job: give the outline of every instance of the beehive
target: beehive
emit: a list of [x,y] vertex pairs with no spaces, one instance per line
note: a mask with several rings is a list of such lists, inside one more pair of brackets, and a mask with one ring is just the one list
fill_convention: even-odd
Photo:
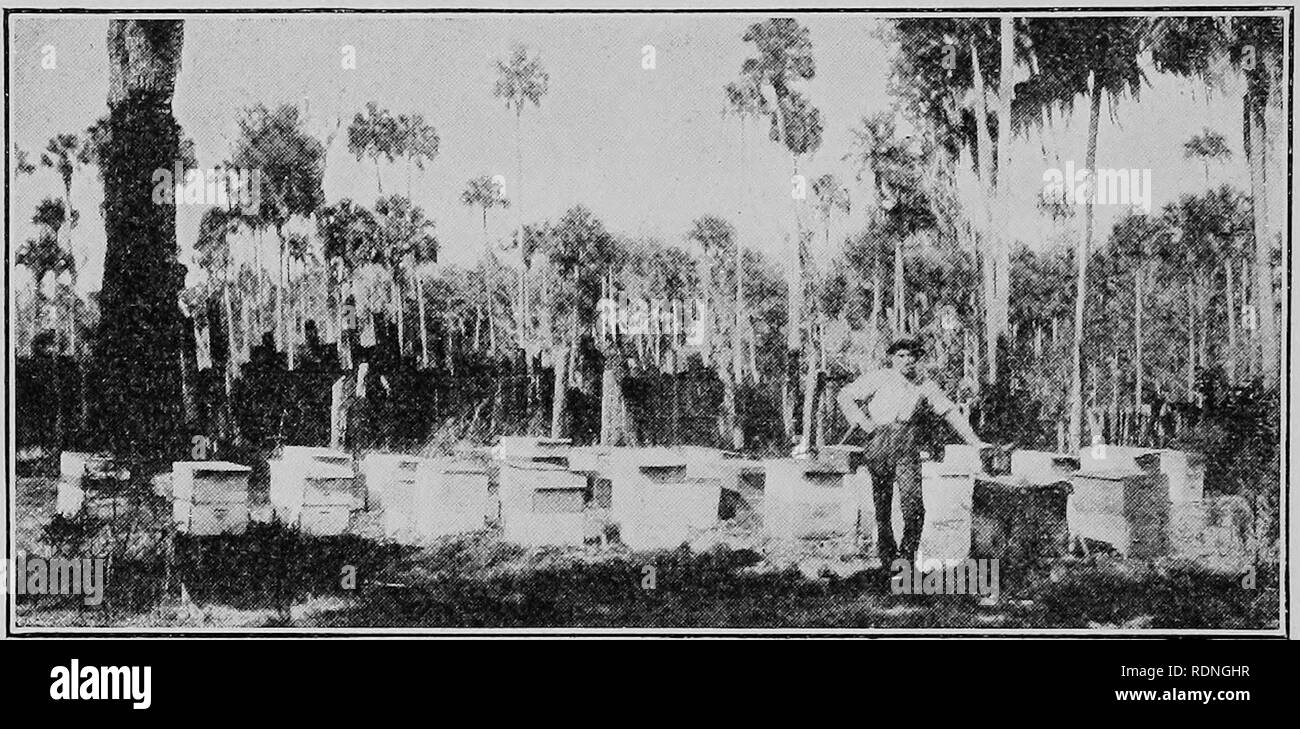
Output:
[[1169,480],[1164,474],[1131,470],[1107,470],[1076,473],[1072,480],[1073,492],[1070,505],[1070,530],[1073,535],[1110,545],[1121,554],[1129,558],[1148,559],[1168,554],[1170,517]]
[[527,546],[562,545],[582,545],[585,535],[585,497],[587,484],[585,476],[562,467],[544,463],[506,461],[499,470],[500,486],[499,492],[503,538],[507,541]]
[[1080,469],[1080,458],[1068,454],[1029,450],[1016,450],[1011,453],[1011,474],[1018,478],[1038,483],[1053,483],[1068,479],[1071,475]]
[[665,549],[676,548],[701,531],[713,527],[717,522],[722,488],[720,478],[686,478],[680,481],[664,483],[649,483],[635,494],[636,501],[620,523],[620,541],[635,550]]
[[402,454],[382,453],[368,453],[362,458],[360,470],[364,481],[365,505],[367,509],[384,509],[387,497],[391,497],[400,503],[409,505],[412,491],[419,481],[421,464],[425,459]]
[[[924,524],[917,555],[918,559],[935,559],[945,561],[963,560],[967,558],[970,546],[972,507],[975,473],[970,470],[971,465],[968,459],[959,456],[951,463],[922,462],[921,467],[922,498],[925,511]],[[893,500],[893,518],[895,540],[901,540],[903,532],[901,506],[896,485]]]
[[1014,564],[1026,564],[1062,556],[1067,550],[1070,535],[1067,516],[1068,502],[1072,488],[1068,481],[1031,481],[1013,476],[992,477],[982,476],[976,479],[972,505],[971,556],[977,558],[994,558]]
[[244,533],[249,521],[249,481],[250,467],[223,461],[183,461],[173,463],[171,483],[172,489],[173,520],[180,532],[204,536],[228,533],[235,534]]
[[427,503],[420,511],[421,516],[417,523],[420,532],[426,535],[439,536],[481,530],[490,514],[489,485],[489,475],[486,469],[476,464],[464,462],[429,461],[424,464],[425,470],[430,472],[435,486],[428,493],[431,503]]
[[127,495],[130,473],[111,456],[82,453],[63,452],[60,458],[60,474],[56,489],[56,512],[66,517],[72,517],[84,510],[96,517],[104,519],[113,519],[127,512],[129,508]]
[[521,461],[547,463],[555,465],[567,465],[571,449],[571,443],[569,439],[522,436],[502,436],[493,450],[494,457],[503,461]]
[[286,446],[281,459],[270,461],[271,502],[276,518],[290,524],[297,524],[307,533],[322,535],[336,535],[345,533],[350,525],[351,512],[359,508],[362,500],[357,491],[353,460],[348,453],[323,448]]
[[1169,498],[1172,503],[1185,503],[1200,501],[1204,495],[1204,458],[1202,454],[1168,449],[1160,449],[1135,458],[1138,467],[1144,471],[1161,473],[1167,477],[1169,482]]
[[764,527],[769,534],[779,539],[833,539],[859,536],[859,516],[863,501],[870,498],[864,485],[865,479],[845,477],[852,475],[808,469],[808,462],[789,459],[765,460],[764,490],[762,507]]
[[642,492],[658,485],[681,483],[686,479],[686,461],[679,456],[659,451],[641,453],[624,452],[613,455],[608,463],[599,467],[599,473],[609,478],[611,490],[610,517],[616,524],[637,517],[637,511],[645,502]]

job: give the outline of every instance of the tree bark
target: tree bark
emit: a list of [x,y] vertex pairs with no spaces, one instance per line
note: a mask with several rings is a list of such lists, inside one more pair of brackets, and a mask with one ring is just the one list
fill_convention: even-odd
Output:
[[1143,365],[1143,333],[1142,329],[1143,297],[1143,266],[1139,263],[1135,270],[1134,285],[1134,315],[1135,349],[1134,361],[1135,365],[1135,380],[1134,401],[1135,411],[1140,412],[1142,407],[1144,370]]
[[1247,123],[1246,130],[1246,152],[1249,167],[1254,228],[1255,249],[1254,258],[1255,269],[1256,307],[1259,333],[1260,373],[1267,387],[1277,386],[1280,363],[1274,305],[1272,273],[1272,241],[1269,230],[1266,171],[1267,149],[1265,133],[1264,105],[1265,100],[1248,90],[1245,97]]
[[178,275],[174,200],[153,203],[151,172],[172,167],[179,154],[179,129],[171,110],[172,95],[181,60],[183,22],[170,20],[113,20],[109,21],[107,45],[110,63],[108,102],[110,131],[100,163],[104,182],[106,241],[98,360],[103,366],[100,412],[104,418],[110,449],[130,463],[173,459],[181,440],[181,393],[179,365],[181,322],[177,300],[183,282]]
[[[1093,196],[1091,192],[1085,205],[1085,230],[1078,246],[1074,332],[1070,397],[1069,430],[1069,447],[1072,452],[1077,452],[1082,442],[1082,348],[1083,343],[1087,266],[1094,226]],[[1102,88],[1094,73],[1091,80],[1091,93],[1086,160],[1086,166],[1090,173],[1095,187],[1095,167]]]

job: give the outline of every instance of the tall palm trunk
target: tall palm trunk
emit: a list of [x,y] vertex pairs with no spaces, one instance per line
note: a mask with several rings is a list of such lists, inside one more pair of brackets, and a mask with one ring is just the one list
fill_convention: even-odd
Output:
[[293,356],[289,333],[289,319],[286,304],[287,273],[286,244],[282,224],[276,224],[278,247],[276,298],[275,303],[277,318],[277,338],[279,347],[287,353],[290,368],[293,368]]
[[1274,304],[1272,273],[1272,240],[1269,233],[1266,167],[1268,150],[1265,133],[1264,99],[1249,88],[1245,95],[1246,137],[1246,151],[1250,176],[1255,245],[1254,259],[1255,269],[1256,308],[1258,317],[1260,372],[1267,386],[1277,386],[1280,362]]
[[893,297],[894,319],[891,325],[895,337],[901,337],[906,330],[906,303],[903,253],[903,241],[901,237],[895,241],[894,248],[893,277]]
[[1225,305],[1226,327],[1228,340],[1227,355],[1225,359],[1227,376],[1230,383],[1235,383],[1237,370],[1237,330],[1236,311],[1238,310],[1234,279],[1235,275],[1235,268],[1231,257],[1225,257],[1223,264],[1223,269],[1225,281]]
[[1135,353],[1134,357],[1135,375],[1134,404],[1136,411],[1140,412],[1144,401],[1143,392],[1144,369],[1143,364],[1143,337],[1142,324],[1143,302],[1143,266],[1139,263],[1135,270],[1134,285],[1134,315]]
[[[1004,14],[1000,19],[1000,64],[997,153],[998,164],[996,175],[1010,177],[1012,133],[1011,113],[1014,100],[1014,18]],[[995,339],[1005,337],[1009,323],[1010,299],[1010,247],[1008,237],[999,229],[995,229],[993,240],[994,273],[996,325]],[[1013,204],[1009,179],[995,180],[999,212],[1004,220],[1011,220]],[[996,380],[996,367],[991,376]]]
[[417,268],[415,275],[415,284],[420,332],[421,354],[421,367],[429,367],[429,351],[428,330],[425,299],[424,294],[423,278]]
[[997,232],[994,224],[993,203],[996,193],[993,166],[995,151],[987,120],[987,96],[977,48],[971,39],[970,48],[972,59],[977,143],[975,147],[976,165],[983,188],[984,248],[981,255],[984,289],[985,345],[988,356],[987,382],[992,382],[996,379],[997,367],[997,340],[1000,333],[997,300]]
[[[1085,201],[1085,214],[1084,233],[1078,245],[1074,333],[1072,353],[1068,446],[1072,452],[1077,452],[1082,442],[1082,347],[1083,341],[1087,267],[1094,225],[1093,194]],[[1102,90],[1101,85],[1094,72],[1091,77],[1090,104],[1086,164],[1095,185],[1095,169]]]
[[224,435],[229,435],[239,439],[239,429],[233,417],[232,399],[233,395],[233,383],[236,373],[236,362],[234,328],[234,318],[230,287],[230,264],[228,259],[223,275],[222,290],[222,300],[226,326],[227,352],[224,374],[225,397],[223,398],[222,409],[224,421],[229,424],[232,432]]
[[1186,286],[1187,329],[1188,333],[1187,340],[1188,347],[1186,380],[1188,400],[1194,399],[1195,393],[1196,345],[1196,330],[1195,289],[1193,282],[1189,279]]
[[393,315],[396,321],[398,340],[398,353],[399,359],[405,356],[406,350],[405,343],[403,290],[400,269],[395,265],[390,272],[391,278],[395,293],[393,304]]

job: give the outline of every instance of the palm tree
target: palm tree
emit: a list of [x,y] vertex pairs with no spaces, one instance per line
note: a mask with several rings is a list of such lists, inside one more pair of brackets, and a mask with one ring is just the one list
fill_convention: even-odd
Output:
[[1259,324],[1259,351],[1265,383],[1275,387],[1279,381],[1280,356],[1273,274],[1274,239],[1270,234],[1266,169],[1270,148],[1265,120],[1268,107],[1280,108],[1286,93],[1273,93],[1286,87],[1283,77],[1284,25],[1281,18],[1262,16],[1225,17],[1161,17],[1150,24],[1148,38],[1153,62],[1157,70],[1185,77],[1199,78],[1211,87],[1218,85],[1217,67],[1224,59],[1241,72],[1247,84],[1243,99],[1243,144],[1250,175],[1255,247],[1254,253],[1255,283]]
[[[738,278],[739,271],[734,268],[736,241],[735,230],[729,222],[716,216],[708,215],[696,219],[687,235],[687,240],[700,246],[707,263],[707,290],[711,301],[710,311],[713,321],[708,323],[710,331],[721,335],[726,328],[732,329],[729,339],[730,358],[709,357],[723,384],[723,412],[719,427],[722,438],[731,440],[733,447],[742,448],[744,444],[743,431],[737,417],[736,377],[734,373],[735,351],[739,346],[736,317],[725,317],[727,308],[734,310],[739,306],[737,301],[727,301],[729,291],[735,290],[733,278]],[[721,349],[724,339],[719,335],[705,346],[709,349]]]
[[[494,97],[504,99],[507,109],[515,113],[516,176],[514,198],[519,201],[523,185],[522,144],[521,127],[522,113],[528,104],[538,108],[549,87],[549,76],[542,65],[539,57],[529,57],[527,47],[518,43],[512,49],[508,60],[496,60],[496,67],[498,76],[493,91]],[[528,259],[522,248],[522,207],[517,207],[517,223],[513,244],[520,248],[521,269],[519,283],[519,341],[522,345],[526,336],[527,287]],[[525,359],[526,368],[530,366]]]
[[1148,263],[1160,249],[1167,247],[1168,230],[1163,221],[1148,215],[1131,214],[1116,222],[1110,234],[1109,246],[1116,259],[1133,272],[1134,368],[1135,373],[1134,396],[1134,407],[1140,411],[1144,401],[1144,356],[1143,319]]
[[[551,428],[552,437],[562,437],[567,409],[569,381],[577,375],[581,318],[591,318],[596,310],[602,271],[606,271],[612,259],[613,239],[600,220],[584,207],[576,206],[567,212],[545,237],[546,253],[559,278],[559,290],[554,298],[553,334],[557,351],[567,347],[567,353],[556,351],[552,354],[555,360]],[[567,325],[559,323],[567,319]]]
[[401,156],[407,163],[407,197],[411,197],[410,180],[411,166],[423,172],[425,163],[433,160],[439,152],[440,137],[435,127],[426,123],[422,115],[416,113],[410,116],[400,114],[395,121],[396,133],[395,154]]
[[397,295],[394,298],[394,316],[398,330],[399,351],[405,355],[404,304],[401,273],[408,258],[412,256],[417,248],[427,248],[432,237],[433,222],[426,217],[422,208],[412,204],[408,197],[395,195],[379,199],[375,205],[375,218],[378,230],[370,256],[372,261],[386,266]]
[[[1132,18],[1100,18],[1040,19],[1027,20],[1027,30],[1035,48],[1042,82],[1036,89],[1036,102],[1048,106],[1054,105],[1065,113],[1069,113],[1080,95],[1089,101],[1089,120],[1085,168],[1093,174],[1088,183],[1095,189],[1095,171],[1101,103],[1106,96],[1112,105],[1125,95],[1137,98],[1145,78],[1138,61],[1145,31],[1144,21]],[[1069,418],[1069,448],[1077,449],[1082,439],[1082,346],[1086,298],[1086,273],[1094,231],[1093,195],[1090,190],[1085,200],[1084,233],[1078,243],[1074,339]]]
[[230,209],[212,208],[205,212],[200,222],[198,237],[195,244],[198,264],[213,278],[219,276],[223,311],[225,322],[227,353],[224,375],[225,396],[222,411],[223,424],[232,432],[224,432],[220,435],[233,435],[238,439],[238,429],[232,410],[233,381],[236,375],[236,350],[234,334],[234,320],[231,290],[234,276],[232,271],[233,259],[230,242],[230,237],[239,224],[239,215]]
[[424,368],[429,366],[430,354],[424,285],[424,277],[421,272],[427,264],[436,264],[438,260],[438,240],[434,235],[429,234],[416,237],[411,247],[410,252],[414,265],[415,284],[420,328],[421,358],[421,364]]
[[497,207],[506,208],[510,207],[510,200],[504,197],[500,186],[491,177],[485,176],[470,179],[461,195],[461,203],[469,207],[477,206],[481,208],[484,245],[488,246],[487,216],[490,209]]
[[[761,95],[759,110],[770,118],[769,138],[779,143],[790,155],[794,175],[798,175],[798,163],[801,155],[811,154],[820,146],[823,129],[820,112],[794,84],[810,80],[816,75],[809,30],[791,18],[771,18],[751,25],[742,37],[744,42],[754,44],[757,55],[743,61],[741,73]],[[804,279],[802,247],[805,243],[800,208],[796,200],[794,241],[798,255],[796,296],[791,298],[791,313],[787,343],[792,359],[797,360],[801,339],[802,291]],[[802,452],[809,451],[811,434],[806,421],[798,448]],[[806,388],[816,387],[816,371],[809,361]],[[789,403],[783,406],[785,422],[792,422]],[[793,388],[793,383],[787,383],[787,393]],[[770,88],[772,100],[766,95]]]
[[[997,171],[1010,168],[1011,135],[1003,131],[1025,126],[1047,105],[1035,98],[1036,79],[1020,84],[1009,83],[1016,61],[1031,60],[1038,43],[1030,43],[1023,29],[1024,22],[1007,15],[999,18],[906,19],[894,22],[894,36],[901,50],[894,63],[895,87],[909,112],[933,126],[939,145],[951,160],[958,160],[964,151],[969,151],[981,192],[981,215],[974,217],[985,245],[978,253],[981,260],[985,318],[986,373],[989,382],[996,382],[998,341],[1005,336],[1009,318],[1010,274],[1010,248],[996,222],[995,208],[1000,207],[1006,216],[1010,202],[1008,185],[999,185]],[[995,86],[997,111],[993,114],[989,86]],[[955,49],[954,63],[944,62]]]
[[[40,162],[42,166],[54,169],[59,175],[64,187],[64,204],[66,210],[73,211],[71,196],[73,182],[76,172],[88,162],[88,158],[81,148],[81,142],[78,136],[70,134],[60,134],[49,140],[45,152],[41,155]],[[73,305],[68,317],[69,349],[75,359],[77,356],[77,321],[76,310],[77,268],[74,264],[70,272],[73,297]],[[65,236],[68,251],[75,254],[71,233],[77,217],[74,211],[69,218]],[[83,407],[81,414],[86,415]]]
[[[735,115],[739,121],[741,146],[741,169],[739,177],[744,180],[751,213],[755,218],[752,168],[749,152],[750,123],[762,116],[762,93],[748,76],[736,82],[729,83],[723,90],[728,100],[723,112]],[[745,276],[735,275],[735,319],[733,323],[735,338],[732,349],[733,378],[738,384],[742,378],[741,350],[742,322],[746,321],[742,283]],[[735,247],[735,271],[742,271],[743,247],[738,238]]]
[[374,164],[379,194],[383,195],[380,158],[390,163],[401,153],[401,134],[397,121],[388,110],[379,108],[375,102],[367,102],[364,115],[357,112],[347,130],[348,149],[358,161],[367,156]]
[[332,205],[321,208],[317,213],[317,230],[322,243],[324,257],[338,273],[339,285],[336,297],[337,307],[335,314],[338,324],[340,356],[345,369],[351,369],[351,341],[344,325],[344,301],[355,300],[353,292],[353,276],[358,267],[367,261],[372,246],[378,235],[378,225],[372,212],[348,199],[344,199]]
[[[67,228],[73,227],[80,217],[74,210],[70,216],[63,200],[46,197],[38,204],[31,222],[42,230],[42,237],[47,235],[57,243],[61,232]],[[69,309],[63,317],[69,322],[69,354],[75,359],[75,334],[76,308],[75,295],[69,302]],[[49,271],[57,275],[66,271],[75,282],[76,270],[75,260],[70,251],[65,249],[66,257],[59,269]]]
[[289,290],[289,306],[291,322],[290,328],[292,332],[288,340],[288,360],[290,369],[295,368],[295,355],[303,324],[301,296],[297,297],[300,301],[294,302],[293,291],[302,291],[304,287],[295,284],[294,267],[299,271],[296,281],[301,281],[308,278],[310,266],[318,260],[315,248],[310,238],[301,232],[296,232],[289,235],[286,242],[288,269],[286,276]]
[[324,146],[306,133],[299,110],[291,105],[283,105],[272,111],[259,104],[246,110],[239,122],[240,134],[231,163],[233,167],[248,170],[260,170],[260,208],[257,217],[275,230],[278,241],[277,295],[276,306],[279,322],[277,342],[287,351],[292,349],[289,332],[289,316],[285,301],[287,254],[286,225],[293,217],[310,217],[323,202]]
[[[47,315],[47,300],[43,290],[47,275],[57,277],[61,272],[69,270],[73,264],[71,256],[58,243],[56,234],[47,229],[41,231],[36,239],[29,239],[17,252],[15,261],[17,265],[27,267],[33,276],[36,317],[35,328],[38,336]],[[64,435],[62,396],[62,386],[58,379],[56,370],[50,374],[54,379],[53,387],[55,416],[54,447],[62,447]]]
[[1183,144],[1184,158],[1189,159],[1198,159],[1204,164],[1207,183],[1209,179],[1209,165],[1211,161],[1222,161],[1231,158],[1231,152],[1223,135],[1206,127],[1201,133],[1194,135]]

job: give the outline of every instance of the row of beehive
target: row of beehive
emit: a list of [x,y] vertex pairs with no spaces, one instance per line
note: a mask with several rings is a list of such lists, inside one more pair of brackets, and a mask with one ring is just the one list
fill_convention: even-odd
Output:
[[[621,541],[635,549],[671,548],[743,509],[762,515],[766,532],[779,538],[872,540],[875,531],[869,474],[853,462],[852,450],[829,449],[813,461],[775,460],[761,462],[730,459],[708,449],[572,448],[563,440],[504,438],[498,448],[500,518],[505,540],[527,545],[582,544],[592,531],[587,502],[618,527]],[[1078,458],[1021,450],[1011,455],[1011,478],[982,476],[980,461],[969,447],[949,446],[942,462],[923,464],[923,490],[926,515],[919,556],[960,560],[972,553],[989,556],[1016,551],[1051,555],[1069,534],[1108,544],[1130,557],[1161,556],[1205,531],[1202,514],[1200,464],[1187,454],[1108,447],[1107,462],[1089,448]],[[361,461],[361,481],[349,454],[322,448],[288,447],[271,465],[271,506],[276,517],[317,535],[346,533],[361,508],[382,512],[383,534],[400,542],[480,529],[492,517],[486,470],[477,466],[391,454],[370,454]],[[180,529],[199,534],[241,531],[248,522],[248,467],[219,462],[179,462],[173,473],[174,516]],[[894,505],[895,534],[901,520]]]
[[[269,462],[271,515],[276,519],[315,535],[341,535],[353,530],[362,510],[381,514],[382,531],[385,537],[406,543],[484,528],[488,515],[488,472],[471,464],[451,460],[423,459],[398,454],[370,453],[357,464],[348,453],[319,447],[285,446],[280,457]],[[250,522],[249,499],[249,467],[220,461],[174,462],[172,476],[173,517],[179,531],[200,535],[242,533]]]

